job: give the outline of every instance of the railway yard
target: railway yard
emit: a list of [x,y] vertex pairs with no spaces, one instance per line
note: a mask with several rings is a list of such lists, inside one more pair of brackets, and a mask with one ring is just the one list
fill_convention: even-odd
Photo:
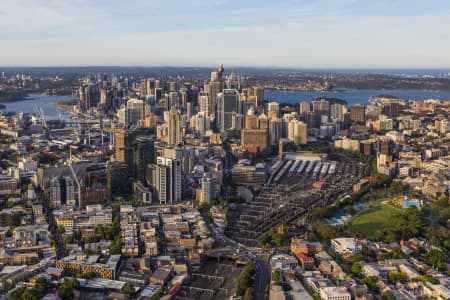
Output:
[[339,199],[344,194],[350,191],[355,183],[359,181],[363,174],[363,165],[343,155],[339,155],[336,161],[328,161],[326,155],[303,155],[293,157],[285,156],[281,159],[274,162],[269,168],[267,181],[255,194],[254,200],[240,205],[233,211],[229,211],[228,224],[226,234],[235,240],[245,245],[253,247],[258,246],[258,239],[263,233],[276,227],[281,224],[286,224],[294,221],[302,216],[308,217],[313,207],[321,207],[331,204]]

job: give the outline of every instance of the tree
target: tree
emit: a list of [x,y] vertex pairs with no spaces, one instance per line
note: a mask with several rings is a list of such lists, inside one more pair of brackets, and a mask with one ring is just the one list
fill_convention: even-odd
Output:
[[405,253],[402,251],[400,247],[395,247],[397,248],[393,248],[391,252],[392,258],[397,259],[402,259],[406,257]]
[[351,268],[351,272],[356,275],[359,276],[361,273],[361,266],[359,262],[354,262]]
[[74,297],[73,293],[75,289],[79,289],[79,284],[78,280],[74,279],[69,279],[71,280],[66,280],[57,287],[57,293],[60,298],[70,300],[74,298]]
[[389,272],[388,274],[388,278],[390,283],[395,284],[398,282],[405,283],[407,280],[407,278],[405,274],[400,272]]
[[427,275],[423,275],[421,278],[421,281],[424,283],[429,282],[433,284],[437,284],[439,281],[435,278],[432,276]]
[[135,292],[133,285],[132,285],[129,283],[127,283],[127,285],[126,283],[122,289],[122,292],[129,294],[134,294]]
[[386,291],[388,292],[384,292],[382,296],[382,299],[387,300],[395,300],[395,298],[391,291]]
[[434,249],[425,254],[425,256],[427,263],[437,268],[442,271],[446,271],[447,269],[446,262],[446,258],[445,254],[441,251],[436,249]]
[[244,296],[244,300],[253,300],[254,298],[253,288],[251,287],[250,287],[246,289]]
[[372,292],[377,293],[378,293],[377,281],[375,277],[371,276],[370,277],[366,277],[362,279],[362,282],[367,285],[367,286]]
[[247,265],[243,272],[239,275],[236,281],[236,294],[239,296],[243,296],[246,291],[246,289],[252,285],[252,277],[254,270],[254,268],[252,264],[248,264],[250,265]]

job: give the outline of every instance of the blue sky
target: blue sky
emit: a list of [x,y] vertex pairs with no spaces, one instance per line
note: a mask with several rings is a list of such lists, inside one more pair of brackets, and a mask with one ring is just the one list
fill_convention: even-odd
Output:
[[211,66],[223,63],[228,66],[274,66],[311,68],[450,68],[450,0],[280,0],[276,1],[254,0],[95,0],[0,0],[0,66],[88,66],[92,65],[157,66],[167,65],[188,66]]

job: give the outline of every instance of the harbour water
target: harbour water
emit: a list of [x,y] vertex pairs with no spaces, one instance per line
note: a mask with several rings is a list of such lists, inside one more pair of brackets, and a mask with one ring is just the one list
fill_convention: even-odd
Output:
[[316,92],[292,91],[283,91],[279,90],[273,91],[265,91],[264,98],[269,101],[275,101],[281,103],[297,104],[301,101],[310,101],[315,98],[321,97],[338,98],[347,101],[347,105],[351,106],[355,104],[368,104],[369,98],[381,95],[390,95],[404,99],[421,101],[429,99],[439,99],[443,100],[450,99],[450,91],[437,91],[415,90],[364,90],[346,89],[348,90]]
[[66,121],[70,119],[70,115],[66,112],[62,110],[57,108],[56,103],[60,101],[67,101],[72,99],[72,96],[50,96],[38,94],[30,94],[28,98],[19,101],[13,102],[4,103],[6,112],[13,112],[17,113],[21,112],[28,113],[34,113],[40,115],[39,111],[41,107],[43,111],[47,120],[55,120],[62,119]]
[[[367,104],[369,98],[381,95],[390,95],[409,100],[416,100],[420,101],[430,99],[450,99],[450,91],[436,91],[414,90],[361,90],[347,89],[349,90],[317,92],[291,91],[265,91],[265,99],[269,101],[274,101],[282,103],[296,104],[301,101],[310,101],[315,98],[320,97],[339,98],[347,101],[347,105],[351,106],[355,104]],[[20,101],[4,103],[6,112],[14,112],[35,113],[39,114],[39,109],[42,108],[47,120],[55,120],[59,119],[68,120],[70,117],[68,113],[56,107],[56,102],[61,101],[67,101],[72,99],[72,96],[50,96],[38,94],[30,94],[29,97]]]

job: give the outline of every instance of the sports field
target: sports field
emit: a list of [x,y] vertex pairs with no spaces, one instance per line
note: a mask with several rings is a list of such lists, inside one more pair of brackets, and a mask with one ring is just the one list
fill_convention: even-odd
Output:
[[354,233],[358,233],[368,239],[374,239],[375,232],[380,229],[384,229],[388,227],[390,223],[391,218],[396,212],[400,212],[401,210],[387,203],[387,201],[383,201],[379,200],[374,203],[373,207],[366,211],[361,214],[354,219],[349,227],[349,230]]

